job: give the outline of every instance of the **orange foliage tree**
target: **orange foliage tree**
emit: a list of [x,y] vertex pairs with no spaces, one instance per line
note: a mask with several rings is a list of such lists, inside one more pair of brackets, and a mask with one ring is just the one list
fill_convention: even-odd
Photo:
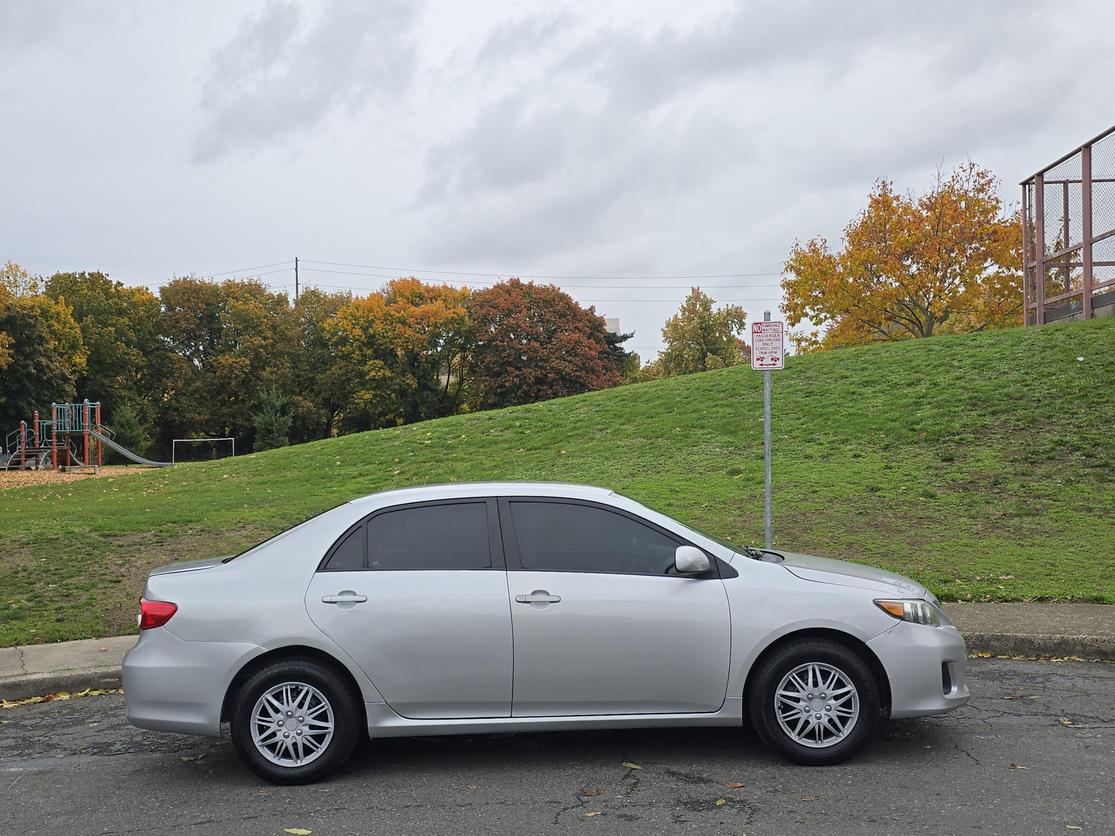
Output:
[[412,422],[452,414],[458,409],[465,380],[471,337],[467,288],[430,285],[412,277],[390,281],[383,291],[359,298],[340,308],[327,326],[334,352],[342,365],[341,374],[347,377],[348,401],[341,421],[345,430],[357,430]]
[[476,408],[487,409],[528,403],[616,386],[622,382],[622,375],[609,344],[605,321],[592,307],[586,309],[555,286],[524,283],[514,278],[473,294],[470,306],[476,334],[472,388],[472,399]]
[[845,228],[843,248],[835,253],[823,237],[795,245],[785,265],[783,310],[792,326],[806,320],[822,328],[818,335],[793,336],[800,350],[827,349],[857,344],[931,336],[937,333],[977,331],[1021,324],[1021,234],[1018,213],[1008,214],[998,195],[999,181],[989,172],[969,162],[946,177],[939,175],[933,189],[917,198],[896,193],[890,181],[879,180],[869,196],[867,207]]

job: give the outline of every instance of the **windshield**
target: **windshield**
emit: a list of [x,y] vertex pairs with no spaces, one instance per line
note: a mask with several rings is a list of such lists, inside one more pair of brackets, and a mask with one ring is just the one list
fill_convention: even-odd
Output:
[[[654,512],[670,518],[683,525],[697,534],[718,544],[736,553],[745,553],[746,547],[737,544],[715,535],[687,521],[683,521],[672,515],[639,500],[631,500]],[[623,496],[626,500],[631,498]]]

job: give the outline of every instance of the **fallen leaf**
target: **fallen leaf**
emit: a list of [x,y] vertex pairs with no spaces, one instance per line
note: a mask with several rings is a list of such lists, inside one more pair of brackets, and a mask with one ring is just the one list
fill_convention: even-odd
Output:
[[745,786],[744,784],[739,782],[730,782],[724,784],[725,787],[731,789],[739,789]]
[[1062,716],[1059,719],[1060,724],[1064,726],[1071,727],[1075,725],[1073,720],[1071,718]]
[[[1066,830],[1081,831],[1083,827],[1072,825],[1066,825]],[[1077,359],[1081,359],[1083,358],[1079,358]]]
[[1029,768],[1028,767],[1020,765],[1014,763],[1010,763],[1012,764],[1009,764],[1009,768],[1014,769],[1020,769],[1024,770]]
[[309,836],[313,832],[309,829],[298,827],[293,827],[291,828],[283,828],[284,832],[292,835],[293,836]]
[[629,769],[642,769],[643,767],[636,763],[628,761],[622,763],[622,767]]
[[602,815],[602,812],[598,811],[593,811],[584,813],[584,817],[594,817]]
[[584,788],[581,794],[586,797],[594,797],[600,795],[600,790],[596,788]]
[[715,805],[719,807],[722,806],[726,805],[727,801],[727,800],[723,798],[720,798],[715,801]]
[[802,801],[812,801],[816,800],[816,796],[812,795],[802,795],[801,798]]

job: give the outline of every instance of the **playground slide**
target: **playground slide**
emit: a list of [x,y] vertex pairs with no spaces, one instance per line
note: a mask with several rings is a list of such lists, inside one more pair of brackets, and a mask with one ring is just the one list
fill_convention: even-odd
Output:
[[150,460],[140,456],[129,450],[108,437],[94,430],[90,430],[90,435],[97,439],[111,449],[123,456],[138,464],[156,467],[163,467],[172,466],[172,462],[162,462]]

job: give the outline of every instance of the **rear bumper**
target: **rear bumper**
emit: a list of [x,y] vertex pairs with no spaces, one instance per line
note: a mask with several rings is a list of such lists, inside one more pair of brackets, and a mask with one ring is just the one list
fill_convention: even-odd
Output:
[[259,647],[251,643],[191,642],[180,639],[163,627],[141,632],[139,642],[123,659],[122,673],[127,719],[133,725],[146,729],[216,736],[220,735],[220,717],[223,699],[229,683],[244,661],[261,652]]
[[935,627],[899,622],[896,626],[867,643],[886,669],[891,691],[891,717],[898,719],[946,712],[964,705],[971,696],[966,682],[967,652],[963,637],[953,626]]

